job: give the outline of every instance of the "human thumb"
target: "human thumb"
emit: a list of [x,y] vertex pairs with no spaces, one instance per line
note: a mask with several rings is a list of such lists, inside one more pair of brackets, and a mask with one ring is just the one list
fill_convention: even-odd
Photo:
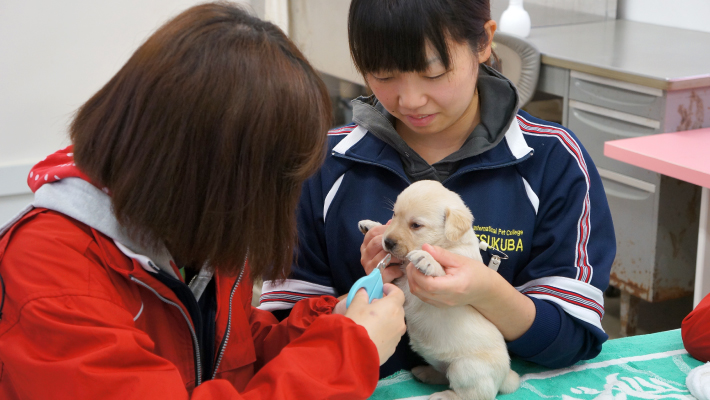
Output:
[[387,299],[393,300],[400,305],[403,305],[405,299],[404,294],[400,288],[393,284],[388,283],[383,285],[383,291]]
[[362,305],[366,305],[369,304],[369,297],[366,290],[364,288],[360,288],[355,294],[352,299],[348,308],[352,308],[354,306],[358,307]]
[[459,267],[465,263],[466,257],[453,253],[447,250],[437,246],[433,246],[425,243],[421,249],[431,254],[433,258],[437,261],[444,267],[451,268],[455,268]]

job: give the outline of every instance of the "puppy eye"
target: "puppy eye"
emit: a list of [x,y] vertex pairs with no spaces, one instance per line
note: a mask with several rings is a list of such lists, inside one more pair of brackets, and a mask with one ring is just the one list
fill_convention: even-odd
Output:
[[418,229],[422,227],[422,225],[415,222],[412,222],[410,225],[411,229],[417,230]]

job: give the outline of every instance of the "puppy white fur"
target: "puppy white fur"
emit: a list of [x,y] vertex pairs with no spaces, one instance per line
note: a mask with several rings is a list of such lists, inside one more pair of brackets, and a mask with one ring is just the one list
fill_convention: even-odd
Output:
[[[412,373],[423,382],[435,384],[449,384],[451,389],[431,395],[429,399],[444,399],[483,400],[494,399],[498,392],[511,393],[519,387],[519,375],[510,369],[510,360],[503,336],[494,325],[471,306],[437,308],[422,301],[410,293],[406,276],[393,282],[405,292],[405,315],[412,348],[431,365],[413,368]],[[436,277],[445,275],[443,268],[431,255],[420,249],[424,243],[439,246],[452,252],[481,261],[479,242],[472,228],[473,216],[459,196],[436,181],[419,181],[404,190],[398,197],[394,206],[394,215],[383,236],[383,248],[399,259],[408,259],[423,274]],[[380,223],[364,220],[359,222],[359,228],[364,233]]]

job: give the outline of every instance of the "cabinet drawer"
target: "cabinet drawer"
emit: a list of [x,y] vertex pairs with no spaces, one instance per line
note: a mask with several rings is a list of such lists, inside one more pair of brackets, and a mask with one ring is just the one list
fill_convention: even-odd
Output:
[[567,96],[568,90],[568,84],[570,72],[569,70],[544,64],[542,64],[540,68],[540,72],[538,80],[537,89],[539,91],[563,97]]
[[662,90],[583,73],[572,71],[570,77],[569,98],[587,103],[644,117],[655,119],[661,119],[664,114],[665,100]]
[[656,243],[658,224],[658,212],[659,190],[650,192],[638,187],[631,186],[625,180],[612,176],[601,176],[612,216],[617,244],[617,250],[611,273],[611,283],[616,286],[628,291],[645,300],[652,302],[654,270],[656,254]]
[[592,158],[596,166],[655,184],[658,180],[658,174],[607,157],[603,155],[604,142],[614,140],[642,136],[661,132],[661,127],[658,121],[653,120],[570,100],[569,104],[568,127],[580,140]]

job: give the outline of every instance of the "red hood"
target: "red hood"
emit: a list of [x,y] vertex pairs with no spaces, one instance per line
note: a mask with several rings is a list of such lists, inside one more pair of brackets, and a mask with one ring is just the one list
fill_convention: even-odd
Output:
[[[108,188],[103,187],[92,182],[87,175],[80,171],[74,162],[73,153],[73,144],[50,155],[33,167],[30,172],[28,178],[28,185],[35,194],[39,188],[45,184],[56,182],[65,178],[79,178],[91,184],[110,196]],[[76,214],[68,213],[63,209],[58,211],[81,221],[114,239],[115,237],[90,222],[85,218],[80,217]],[[159,267],[164,269],[171,267],[176,277],[180,276],[179,270],[169,255],[164,263],[156,262]],[[130,258],[135,258],[147,269],[152,272],[154,271],[152,267],[148,267],[146,263],[140,259],[136,258],[136,254],[130,249],[120,249]],[[58,210],[49,206],[49,209]]]
[[33,167],[30,172],[28,178],[28,185],[34,193],[44,184],[58,181],[65,178],[74,177],[82,179],[90,182],[90,179],[76,167],[73,157],[73,144],[50,155]]

